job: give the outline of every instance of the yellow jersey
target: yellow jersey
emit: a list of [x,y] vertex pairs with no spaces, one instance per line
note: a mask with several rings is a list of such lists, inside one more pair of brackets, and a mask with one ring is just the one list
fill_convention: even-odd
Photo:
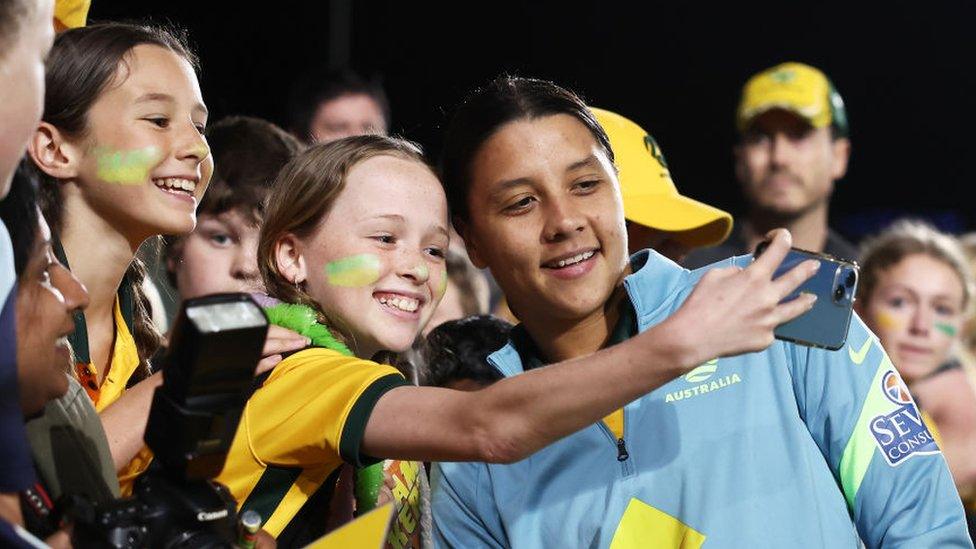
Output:
[[408,385],[403,375],[393,367],[345,355],[330,349],[316,347],[303,350],[289,356],[279,363],[247,402],[223,469],[216,480],[229,488],[241,510],[254,510],[262,517],[263,528],[286,545],[302,539],[313,539],[324,531],[326,514],[340,466],[344,462],[357,466],[379,461],[361,454],[360,445],[369,416],[380,397],[392,388]]
[[[75,364],[79,380],[94,404],[99,413],[118,400],[123,394],[130,379],[139,366],[139,355],[135,341],[124,319],[119,300],[115,299],[114,316],[116,332],[109,369],[101,383],[97,382],[97,371],[92,363],[82,362]],[[133,483],[136,477],[147,469],[152,459],[152,452],[144,445],[133,459],[118,473],[121,495],[126,496],[131,495]]]

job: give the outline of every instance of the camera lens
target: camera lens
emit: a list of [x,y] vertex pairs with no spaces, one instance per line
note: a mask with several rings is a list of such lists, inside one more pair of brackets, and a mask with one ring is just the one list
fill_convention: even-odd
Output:
[[851,288],[855,285],[856,281],[856,277],[855,273],[853,271],[849,272],[846,278],[844,283],[847,288]]
[[839,301],[843,299],[845,295],[845,289],[843,286],[839,286],[835,289],[834,296],[835,301]]

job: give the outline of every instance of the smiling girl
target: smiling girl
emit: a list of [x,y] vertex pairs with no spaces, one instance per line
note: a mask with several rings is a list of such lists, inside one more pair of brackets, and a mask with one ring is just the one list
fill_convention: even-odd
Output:
[[134,254],[145,240],[160,234],[186,234],[195,227],[195,209],[208,184],[214,166],[203,133],[208,118],[196,74],[196,59],[180,37],[160,29],[122,24],[106,24],[70,30],[58,36],[49,58],[43,119],[29,146],[30,156],[44,178],[45,214],[53,226],[55,251],[90,292],[90,308],[76,318],[76,328],[71,340],[77,358],[76,371],[100,413],[124,490],[151,458],[142,441],[152,393],[162,380],[160,374],[151,374],[149,360],[161,341],[150,319],[148,305],[139,287],[145,272]]
[[927,422],[938,429],[940,440],[956,484],[971,510],[976,508],[976,406],[976,385],[961,361],[955,358],[962,343],[962,327],[971,314],[974,285],[973,275],[962,248],[953,237],[918,221],[902,221],[892,226],[865,244],[862,255],[863,266],[857,306],[859,312],[889,351],[892,361],[919,401]]
[[272,318],[286,316],[299,331],[312,334],[313,347],[285,357],[249,399],[220,481],[228,486],[243,508],[257,510],[266,521],[264,527],[286,547],[315,537],[319,532],[335,482],[336,470],[343,461],[359,466],[380,459],[518,461],[559,438],[585,426],[709,358],[764,348],[772,341],[772,326],[805,310],[809,300],[777,306],[778,301],[812,272],[808,265],[771,284],[771,272],[788,248],[788,238],[782,235],[771,246],[776,251],[746,270],[726,269],[706,278],[677,315],[624,344],[470,392],[408,385],[397,369],[369,360],[380,351],[406,351],[430,317],[446,288],[444,253],[448,245],[448,212],[442,186],[418,149],[406,141],[378,136],[359,136],[312,147],[292,160],[281,172],[269,195],[259,246],[260,268],[269,292],[285,304],[269,308]]

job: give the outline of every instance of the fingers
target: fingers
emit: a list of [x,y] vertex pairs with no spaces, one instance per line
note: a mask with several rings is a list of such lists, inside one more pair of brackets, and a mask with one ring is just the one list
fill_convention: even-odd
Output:
[[792,239],[790,233],[784,229],[776,229],[767,234],[767,237],[771,239],[769,245],[760,257],[755,260],[746,270],[761,276],[767,280],[771,279],[776,269],[782,262],[789,250],[792,244]]
[[260,375],[274,368],[284,358],[279,354],[268,356],[259,361],[254,374],[256,376]]
[[772,282],[772,286],[777,296],[779,301],[787,296],[817,272],[820,266],[820,262],[815,260],[806,260],[788,271]]
[[310,344],[310,340],[304,336],[290,330],[272,324],[269,328],[262,353],[263,358],[287,352],[296,351],[305,348]]
[[260,530],[256,535],[255,545],[255,549],[275,549],[277,546],[275,538],[271,536],[268,532],[264,530]]
[[777,306],[773,313],[773,322],[774,326],[778,326],[795,318],[810,310],[818,298],[815,294],[803,293],[795,299]]
[[707,284],[714,283],[718,283],[739,273],[743,270],[741,267],[735,266],[728,267],[714,268],[707,271],[703,276],[699,284],[703,283]]
[[271,323],[268,328],[267,337],[272,338],[286,339],[291,338],[305,338],[301,334],[283,327]]
[[259,375],[272,369],[282,360],[282,353],[290,352],[300,350],[308,346],[311,342],[308,338],[288,329],[275,325],[269,325],[267,334],[262,352],[262,359],[258,364],[255,371],[255,375]]
[[377,496],[376,506],[379,507],[394,500],[392,490],[389,486],[384,485],[380,490]]

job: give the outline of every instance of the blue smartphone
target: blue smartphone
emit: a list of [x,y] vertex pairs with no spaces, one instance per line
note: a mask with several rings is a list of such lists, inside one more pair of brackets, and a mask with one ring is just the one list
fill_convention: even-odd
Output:
[[[818,271],[782,301],[787,302],[797,297],[802,293],[812,293],[818,297],[812,309],[790,321],[780,325],[773,331],[776,338],[807,346],[836,350],[842,348],[845,343],[853,310],[854,298],[858,281],[858,266],[855,262],[838,258],[825,254],[792,248],[775,272],[773,278],[777,278],[806,260],[813,259],[821,262]],[[759,257],[768,246],[768,242],[762,242],[757,247],[754,257]]]

